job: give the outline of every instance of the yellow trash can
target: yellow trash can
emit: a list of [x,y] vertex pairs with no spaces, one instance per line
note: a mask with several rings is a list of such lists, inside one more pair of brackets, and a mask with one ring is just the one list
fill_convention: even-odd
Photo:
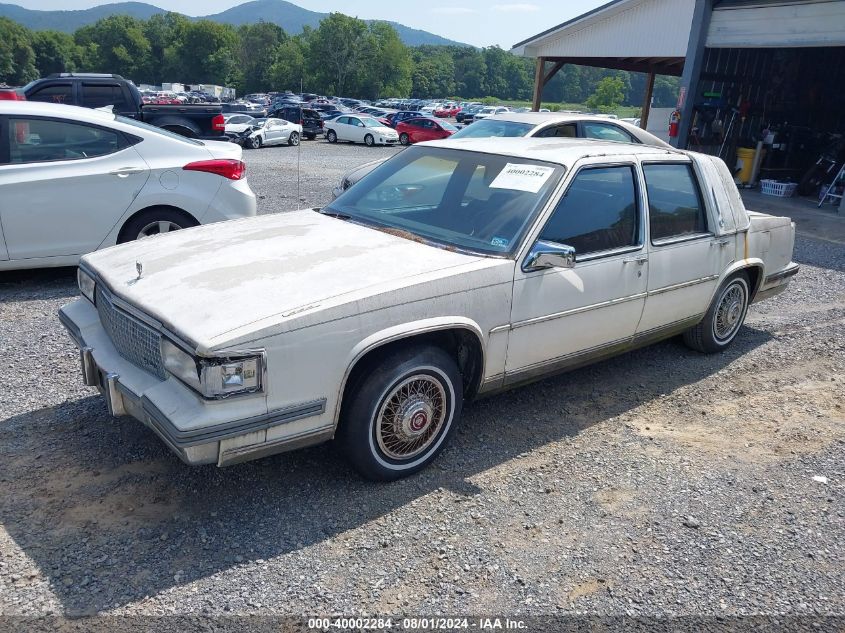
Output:
[[739,171],[736,176],[736,179],[743,184],[747,184],[750,182],[752,175],[752,171],[756,150],[752,148],[741,148],[737,148],[737,158],[736,167]]

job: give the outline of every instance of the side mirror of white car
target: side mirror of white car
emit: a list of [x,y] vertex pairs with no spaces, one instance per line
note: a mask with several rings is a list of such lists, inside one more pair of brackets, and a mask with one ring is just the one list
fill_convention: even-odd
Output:
[[576,253],[574,247],[565,245],[542,241],[537,241],[530,251],[523,264],[522,269],[525,272],[551,268],[573,268],[576,260]]

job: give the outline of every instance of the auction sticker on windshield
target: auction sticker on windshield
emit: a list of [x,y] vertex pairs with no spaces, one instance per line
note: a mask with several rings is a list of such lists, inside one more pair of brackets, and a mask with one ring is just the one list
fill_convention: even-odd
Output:
[[554,167],[526,164],[519,164],[507,163],[503,169],[491,183],[489,188],[498,188],[524,191],[533,193],[537,193],[554,171]]

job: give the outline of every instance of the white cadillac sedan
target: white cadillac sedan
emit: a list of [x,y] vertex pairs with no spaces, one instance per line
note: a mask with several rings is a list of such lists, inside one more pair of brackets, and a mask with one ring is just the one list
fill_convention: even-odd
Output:
[[241,147],[227,142],[193,140],[149,125],[101,111],[65,105],[16,101],[0,101],[0,270],[75,265],[81,255],[119,243],[207,223],[256,215],[256,199],[246,180]]
[[397,144],[399,141],[398,132],[384,125],[372,117],[360,115],[342,115],[326,122],[326,138],[331,144],[338,141],[363,142],[368,146]]
[[681,333],[690,347],[705,353],[724,351],[739,333],[750,303],[781,293],[799,268],[791,260],[795,228],[788,219],[747,212],[725,164],[719,158],[646,146],[575,139],[525,139],[435,141],[410,147],[387,161],[326,207],[225,223],[132,243],[83,257],[78,280],[83,297],[61,308],[59,317],[80,349],[84,383],[100,388],[113,415],[131,415],[148,426],[187,463],[226,465],[336,438],[359,473],[376,480],[399,479],[428,465],[445,446],[459,421],[464,400],[598,360]]

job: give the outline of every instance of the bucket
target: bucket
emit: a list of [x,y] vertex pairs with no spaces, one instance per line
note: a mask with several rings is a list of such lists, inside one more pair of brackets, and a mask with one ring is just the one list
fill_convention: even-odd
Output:
[[756,154],[756,150],[751,148],[741,148],[737,148],[737,156],[736,169],[739,170],[735,177],[736,180],[743,184],[747,184],[751,181],[754,158]]

